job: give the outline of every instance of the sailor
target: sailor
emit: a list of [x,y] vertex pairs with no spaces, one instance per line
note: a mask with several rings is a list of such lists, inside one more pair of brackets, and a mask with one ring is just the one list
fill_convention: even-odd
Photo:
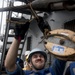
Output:
[[[45,69],[45,65],[47,60],[47,54],[44,52],[45,51],[39,48],[32,49],[30,53],[28,58],[29,66],[30,66],[32,70],[26,70],[24,71],[16,62],[18,51],[19,46],[22,39],[24,39],[24,35],[25,35],[29,27],[30,23],[28,22],[24,23],[26,24],[17,25],[15,29],[15,36],[13,41],[8,51],[5,61],[5,66],[6,70],[9,75],[63,75],[64,70],[66,62],[66,61],[61,60],[57,59],[55,59],[53,64],[48,68]],[[38,21],[41,23],[38,23],[41,29],[43,24],[43,28],[47,28],[45,27],[49,28],[45,25],[47,24],[44,24],[44,20],[42,23],[42,21]]]

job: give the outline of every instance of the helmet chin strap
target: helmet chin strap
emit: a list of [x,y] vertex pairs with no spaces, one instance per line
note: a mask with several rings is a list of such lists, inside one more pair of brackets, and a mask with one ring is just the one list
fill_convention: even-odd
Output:
[[34,65],[32,61],[31,62],[31,66],[32,64],[31,68],[36,71],[38,71],[44,69],[45,65],[45,63],[42,68],[38,68]]
[[42,68],[38,68],[34,65],[32,63],[32,68],[37,71],[44,69],[44,65]]

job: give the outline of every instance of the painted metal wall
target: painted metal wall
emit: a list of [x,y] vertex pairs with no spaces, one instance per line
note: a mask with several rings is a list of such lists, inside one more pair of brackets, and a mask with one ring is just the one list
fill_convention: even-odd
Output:
[[[64,23],[73,19],[75,19],[75,12],[64,11],[61,11],[57,12],[53,12],[49,14],[47,14],[46,18],[44,19],[48,21],[49,25],[50,25],[52,30],[57,29],[65,28],[64,27]],[[37,25],[37,23],[34,19],[34,21],[31,22],[33,23],[31,23],[29,31],[28,36],[32,36],[32,48],[31,46],[32,49],[35,48],[42,39],[41,40],[41,36],[43,36],[42,32],[40,30]],[[44,15],[43,13],[43,17],[46,17]],[[24,51],[26,50],[25,48]],[[41,45],[41,47],[42,47],[42,46]],[[23,51],[23,53],[24,53],[24,52]]]

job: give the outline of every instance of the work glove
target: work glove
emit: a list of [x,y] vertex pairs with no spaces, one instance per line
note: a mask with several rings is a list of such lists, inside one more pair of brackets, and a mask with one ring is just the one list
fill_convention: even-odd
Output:
[[24,39],[25,34],[27,31],[29,27],[30,22],[26,22],[25,24],[16,24],[14,31],[15,33],[15,38],[18,39],[20,38],[21,40]]
[[51,31],[51,29],[47,21],[45,21],[42,17],[38,16],[37,22],[38,24],[38,26],[44,35],[45,31],[45,30],[50,31]]

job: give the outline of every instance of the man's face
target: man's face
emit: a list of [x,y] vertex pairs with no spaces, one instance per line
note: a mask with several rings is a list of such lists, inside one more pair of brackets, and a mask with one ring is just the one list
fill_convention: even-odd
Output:
[[31,64],[32,68],[34,68],[36,70],[40,70],[44,68],[45,64],[45,60],[44,56],[40,53],[35,53],[34,55],[33,53],[31,60]]

